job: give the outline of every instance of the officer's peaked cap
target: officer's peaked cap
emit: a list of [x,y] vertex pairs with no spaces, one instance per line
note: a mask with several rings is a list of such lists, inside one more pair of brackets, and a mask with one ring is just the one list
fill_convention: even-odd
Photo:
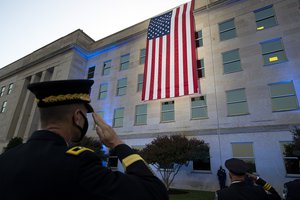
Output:
[[242,175],[246,174],[246,173],[248,169],[246,163],[242,160],[236,158],[232,158],[227,160],[226,159],[225,164],[226,168],[232,173],[238,175]]
[[95,81],[91,80],[81,79],[77,79],[75,80],[64,80],[52,81],[33,83],[27,87],[36,97],[38,107],[44,108],[54,106],[72,104],[79,103],[83,103],[87,108],[88,112],[93,112],[93,109],[90,104],[90,95],[91,87]]

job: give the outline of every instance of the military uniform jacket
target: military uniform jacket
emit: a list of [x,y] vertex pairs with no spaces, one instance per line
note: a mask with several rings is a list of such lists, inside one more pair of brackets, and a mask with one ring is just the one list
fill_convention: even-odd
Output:
[[118,145],[115,149],[115,153],[122,162],[125,167],[125,173],[118,172],[114,172],[101,165],[101,161],[92,151],[84,151],[78,154],[79,155],[67,153],[68,148],[63,138],[57,134],[43,130],[41,131],[36,131],[26,143],[4,153],[0,157],[0,196],[1,200],[51,200],[57,199],[88,200],[118,200],[122,199],[127,200],[164,200],[168,199],[166,189],[162,182],[153,174],[145,162],[128,146],[124,144]]
[[244,182],[239,182],[233,183],[227,188],[217,191],[217,200],[267,200],[269,199],[267,194],[262,187],[258,186],[251,185],[247,185],[246,182],[242,181]]

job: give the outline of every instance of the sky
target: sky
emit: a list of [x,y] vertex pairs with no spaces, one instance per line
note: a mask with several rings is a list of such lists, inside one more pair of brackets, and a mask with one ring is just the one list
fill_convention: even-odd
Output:
[[4,67],[9,64],[58,39],[78,29],[82,30],[88,35],[96,41],[110,35],[176,7],[191,0],[0,0],[0,24],[1,28],[0,35],[0,68]]

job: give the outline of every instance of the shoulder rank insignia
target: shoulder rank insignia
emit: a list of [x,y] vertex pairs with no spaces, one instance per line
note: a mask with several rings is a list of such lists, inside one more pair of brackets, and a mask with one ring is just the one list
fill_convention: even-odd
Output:
[[82,153],[82,152],[89,151],[94,152],[93,150],[85,147],[80,146],[77,146],[73,147],[66,151],[67,154],[78,155]]

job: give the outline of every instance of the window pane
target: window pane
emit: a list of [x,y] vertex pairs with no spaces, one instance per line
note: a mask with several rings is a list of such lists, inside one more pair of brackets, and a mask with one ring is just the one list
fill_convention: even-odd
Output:
[[94,77],[95,66],[91,67],[88,69],[88,74],[87,78],[90,79]]
[[123,125],[123,118],[118,118],[116,119],[115,119],[114,123],[114,127],[122,127]]
[[139,74],[138,77],[138,84],[137,91],[141,91],[143,86],[143,77],[144,75],[143,74]]
[[226,74],[235,72],[242,71],[241,64],[241,63],[239,60],[237,61],[225,64],[224,65],[224,73]]
[[238,60],[240,60],[239,50],[237,49],[235,50],[234,50],[222,53],[223,59],[223,63],[226,63]]
[[147,124],[147,115],[139,115],[137,116],[136,117],[136,125]]
[[127,78],[123,79],[118,80],[118,84],[117,82],[118,85],[116,86],[120,87],[124,87],[127,86]]
[[277,40],[274,41],[261,43],[262,53],[263,54],[265,54],[281,50],[283,50],[283,45],[282,47],[281,39]]
[[298,103],[296,96],[286,96],[288,97],[273,98],[272,101],[272,109],[273,111],[277,111],[290,110],[297,109],[299,108]]
[[136,113],[139,114],[146,114],[147,112],[147,104],[143,104],[145,105],[137,105],[136,108]]
[[199,107],[195,108],[192,108],[192,119],[199,118],[206,118],[208,117],[207,108],[208,107]]
[[202,31],[198,31],[197,33],[196,31],[196,47],[202,47],[203,46]]
[[119,118],[124,116],[124,109],[116,109],[115,112],[115,118]]
[[237,115],[248,114],[248,109],[247,102],[240,102],[238,103],[228,104],[227,106],[228,112],[229,117],[231,115]]
[[300,174],[300,170],[299,161],[297,158],[293,159],[291,159],[285,158],[284,161],[287,175],[288,174]]
[[174,110],[174,102],[172,101],[170,102],[163,102],[162,105],[162,111]]
[[295,91],[294,87],[293,82],[288,82],[290,83],[286,83],[274,84],[270,85],[271,97],[283,96],[288,95],[295,95]]
[[233,143],[232,146],[233,157],[254,157],[253,148],[253,144],[251,143]]
[[227,101],[227,103],[236,102],[242,101],[246,101],[245,89],[238,89],[240,90],[236,90],[226,91]]
[[265,19],[261,21],[258,21],[257,24],[257,28],[262,27],[264,27],[264,29],[266,28],[270,28],[277,25],[277,23],[275,19],[275,17],[271,17],[266,19]]
[[287,60],[286,56],[284,51],[282,50],[277,52],[264,55],[263,56],[264,61],[264,65],[267,65],[279,63]]
[[145,62],[146,49],[141,49],[140,54],[140,64],[144,64]]
[[202,97],[195,97],[191,99],[192,103],[191,101],[192,104],[192,107],[201,106],[206,106],[206,100],[205,96],[200,96]]
[[259,21],[263,19],[268,18],[272,16],[274,16],[274,14],[273,7],[269,6],[267,7],[266,8],[259,11],[255,11],[255,15],[256,21]]
[[126,87],[122,87],[124,88],[119,88],[118,91],[117,96],[127,95],[126,94]]
[[236,33],[235,29],[233,29],[228,31],[227,31],[220,34],[220,39],[221,41],[230,39],[236,37]]
[[211,171],[210,158],[206,159],[193,161],[193,170],[200,170]]
[[168,111],[170,112],[166,112],[162,113],[162,121],[174,121],[174,111]]
[[226,31],[226,30],[235,28],[234,21],[233,19],[230,20],[219,24],[219,28],[220,32]]
[[103,70],[102,75],[108,75],[110,72],[111,65],[111,61],[107,61],[105,62],[104,62],[103,66]]

